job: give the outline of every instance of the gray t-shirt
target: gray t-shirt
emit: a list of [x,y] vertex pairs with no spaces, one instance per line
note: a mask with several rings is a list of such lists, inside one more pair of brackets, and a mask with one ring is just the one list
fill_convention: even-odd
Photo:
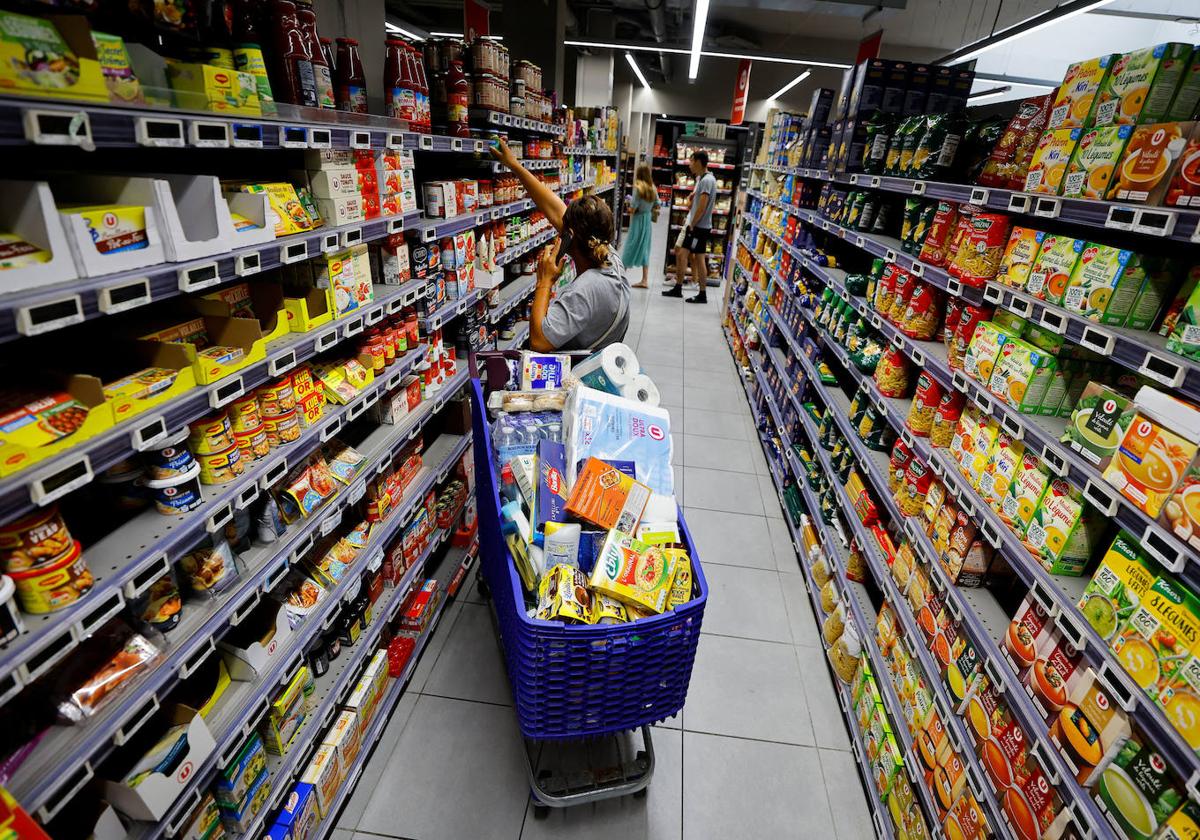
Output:
[[[711,172],[706,170],[702,176],[697,180],[692,194],[690,215],[692,216],[692,226],[701,229],[710,229],[712,225],[712,218],[716,197],[716,183],[715,178]],[[707,205],[703,214],[697,218],[696,214],[699,203],[699,198],[702,194],[708,196]]]
[[[542,326],[543,335],[558,351],[600,349],[592,346],[608,332],[605,345],[623,340],[629,322],[630,298],[629,285],[624,277],[624,266],[615,251],[610,250],[608,267],[584,271],[556,295],[548,307]],[[619,313],[620,317],[616,326],[609,330]]]

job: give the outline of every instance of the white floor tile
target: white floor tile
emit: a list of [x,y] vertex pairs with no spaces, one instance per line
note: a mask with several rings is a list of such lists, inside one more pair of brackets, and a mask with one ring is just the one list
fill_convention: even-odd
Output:
[[684,507],[684,516],[702,562],[757,568],[770,570],[776,567],[767,518],[758,516]]
[[737,440],[751,441],[745,417],[740,414],[685,407],[684,413],[689,433],[699,435]]
[[846,725],[831,681],[832,677],[826,664],[826,656],[823,646],[796,646],[795,650],[800,662],[808,708],[816,736],[818,746],[843,750],[850,750]]
[[685,506],[740,513],[762,515],[763,509],[756,475],[689,467],[685,467],[687,490],[682,499]]
[[855,840],[875,837],[875,830],[871,818],[867,798],[862,786],[862,780],[852,753],[838,750],[819,749],[818,752],[837,838]]
[[787,643],[793,642],[778,572],[726,566],[711,563],[703,567],[710,591],[702,626],[704,632],[723,635]]
[[780,518],[767,517],[767,523],[771,538],[777,567],[780,572],[793,573],[799,573],[799,559],[797,551],[792,542],[791,533],[785,521]]
[[512,698],[503,658],[497,643],[488,605],[464,604],[458,620],[450,631],[448,639],[428,679],[421,690],[425,694],[506,705],[511,705]]
[[402,734],[419,696],[415,691],[407,690],[398,701],[390,719],[385,726],[374,753],[368,761],[354,791],[348,800],[338,820],[338,828],[356,830],[359,821],[376,788]]
[[755,472],[751,457],[757,444],[753,442],[721,437],[713,437],[695,434],[688,434],[685,441],[688,454],[684,461],[687,466],[751,474]]
[[820,634],[820,629],[813,612],[804,577],[798,569],[794,573],[780,572],[779,576],[794,643],[800,645],[821,647],[823,643]]

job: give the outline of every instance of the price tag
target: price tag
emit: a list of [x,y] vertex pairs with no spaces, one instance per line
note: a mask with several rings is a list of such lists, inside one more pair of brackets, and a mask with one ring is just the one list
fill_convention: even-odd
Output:
[[389,132],[386,137],[385,146],[390,149],[395,150],[402,150],[405,146],[405,135],[401,132]]
[[297,364],[296,350],[292,349],[276,356],[268,360],[268,369],[271,376],[277,376],[289,370]]
[[242,277],[257,273],[261,270],[261,257],[259,252],[255,251],[236,255],[234,259],[235,274]]
[[1041,324],[1054,332],[1061,334],[1065,333],[1066,320],[1065,316],[1048,308],[1042,310],[1040,317]]
[[911,194],[916,195],[924,195],[926,191],[926,182],[922,181],[915,181],[912,183]]
[[873,188],[878,188],[881,184],[881,178],[878,176],[872,176],[870,180],[869,186]]
[[130,445],[137,451],[146,451],[155,445],[167,436],[167,426],[164,418],[160,415],[138,421],[138,425],[130,432]]
[[1174,540],[1154,524],[1149,524],[1144,531],[1141,544],[1146,550],[1168,569],[1175,572],[1182,571],[1187,561],[1184,551]]
[[1102,355],[1111,355],[1115,348],[1116,336],[1102,329],[1090,326],[1085,326],[1079,344]]
[[326,149],[331,148],[332,143],[331,131],[328,129],[318,128],[307,128],[308,138],[308,147],[316,149]]
[[354,149],[371,149],[371,136],[369,131],[351,131],[349,143],[350,147]]
[[284,126],[279,128],[279,145],[284,148],[303,149],[308,148],[308,136],[304,127],[298,126]]
[[354,245],[360,244],[363,240],[363,230],[360,226],[340,232],[341,247],[348,248]]
[[215,285],[221,281],[218,264],[215,260],[189,268],[180,268],[177,273],[179,291],[187,293],[194,292]]
[[434,140],[431,135],[423,134],[419,136],[419,150],[430,151],[434,149]]
[[230,124],[222,122],[212,122],[200,120],[191,120],[188,126],[188,138],[191,145],[198,148],[228,148],[231,142]]
[[972,189],[969,201],[972,204],[982,206],[986,206],[989,200],[990,194],[988,189],[976,187]]
[[1057,218],[1061,211],[1061,202],[1059,198],[1039,197],[1036,201],[1036,205],[1034,211],[1034,215],[1045,218]]
[[179,119],[152,117],[137,117],[134,124],[135,138],[139,145],[149,147],[183,147],[185,144],[183,122]]
[[885,259],[887,262],[894,263],[897,261],[897,252],[891,249],[887,249],[885,253]]
[[136,308],[151,302],[151,292],[148,278],[140,278],[105,288],[98,291],[98,308],[105,314],[115,314]]
[[1134,226],[1134,231],[1140,233],[1161,237],[1169,237],[1174,231],[1178,217],[1177,212],[1155,208],[1144,208],[1139,211]]
[[1119,205],[1115,204],[1110,206],[1104,225],[1107,228],[1129,231],[1133,230],[1137,217],[1137,212],[1136,208],[1124,205]]
[[210,406],[215,409],[222,407],[245,393],[245,384],[242,376],[234,376],[225,381],[211,387],[209,391],[209,398]]
[[301,241],[281,246],[280,251],[280,261],[285,264],[290,264],[302,261],[308,259],[308,241]]
[[1029,213],[1034,196],[1023,193],[1014,193],[1009,196],[1007,211],[1014,213]]
[[321,334],[314,339],[314,346],[317,353],[323,352],[337,343],[338,339],[338,331],[336,327]]
[[855,236],[855,246],[861,249],[865,248],[865,239],[861,236]]
[[335,530],[340,523],[342,518],[342,514],[341,510],[337,510],[320,523],[319,530],[322,537],[327,536]]
[[1061,476],[1067,476],[1069,471],[1069,466],[1067,462],[1056,450],[1050,443],[1043,446],[1043,459],[1050,468],[1056,473]]
[[923,277],[925,270],[925,266],[922,262],[914,261],[909,268],[910,273],[914,276],[919,277]]
[[236,148],[264,148],[263,133],[263,128],[260,124],[244,123],[232,123],[232,145]]
[[88,114],[82,111],[23,109],[22,119],[25,136],[29,142],[39,145],[66,146],[77,146],[89,151],[94,150],[94,146]]
[[857,185],[859,182],[859,174],[851,174],[850,176],[849,183],[852,185]]
[[1012,415],[1006,414],[1001,419],[1001,425],[1003,429],[1008,435],[1016,440],[1020,440],[1023,438],[1024,428]]
[[16,324],[18,332],[26,336],[32,336],[47,333],[64,327],[82,322],[85,318],[80,295],[74,294],[43,303],[19,308],[16,313]]
[[1166,357],[1152,351],[1148,351],[1142,363],[1138,368],[1138,372],[1172,388],[1178,387],[1182,384],[1185,374],[1185,369],[1179,364]]

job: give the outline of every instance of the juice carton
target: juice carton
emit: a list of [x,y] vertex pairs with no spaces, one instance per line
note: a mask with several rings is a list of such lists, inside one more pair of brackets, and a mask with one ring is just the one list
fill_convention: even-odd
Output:
[[1133,133],[1133,125],[1112,125],[1085,130],[1070,160],[1062,189],[1062,196],[1074,198],[1103,199],[1128,141]]
[[1033,263],[1039,252],[1046,234],[1040,231],[1019,226],[1012,229],[1010,236],[995,279],[999,283],[1019,289],[1025,289]]
[[1151,700],[1156,699],[1161,689],[1170,684],[1200,639],[1200,600],[1176,579],[1161,574],[1146,592],[1128,620],[1111,639],[1110,646],[1122,666]]
[[1097,94],[1092,123],[1094,126],[1127,125],[1160,121],[1164,118],[1192,52],[1192,45],[1183,43],[1163,43],[1120,55],[1112,65]]
[[978,325],[967,348],[963,364],[964,373],[985,386],[990,380],[997,360],[1006,342],[1017,338],[1011,332],[1006,330],[993,321],[984,321]]
[[[1190,359],[1200,361],[1200,284],[1195,284],[1186,299],[1179,307],[1167,337],[1166,347],[1170,351]],[[1200,160],[1200,149],[1198,149],[1198,160]],[[1171,317],[1170,311],[1167,317]]]
[[1089,381],[1075,406],[1061,440],[1101,471],[1108,466],[1136,413],[1132,400],[1102,383]]
[[1171,123],[1155,123],[1140,125],[1135,128],[1127,143],[1119,165],[1108,189],[1107,199],[1152,205],[1163,204],[1170,181],[1178,166],[1189,137],[1197,124],[1193,122]]
[[969,463],[973,455],[975,440],[982,422],[982,415],[978,408],[972,403],[963,410],[950,445],[950,453],[960,467],[965,470],[965,465]]
[[1200,50],[1194,50],[1185,70],[1163,121],[1182,121],[1194,119],[1200,102]]
[[997,435],[996,442],[987,466],[979,482],[979,491],[982,498],[998,513],[1025,452],[1025,446],[1021,441],[1013,438],[1007,433],[1002,431]]
[[1152,836],[1189,837],[1186,833],[1175,835],[1158,835],[1157,828],[1190,799],[1179,773],[1141,732],[1135,732],[1122,746],[1101,774],[1095,789],[1095,794],[1115,821],[1125,837],[1131,840],[1149,840]]
[[1168,500],[1164,505],[1159,521],[1179,538],[1185,542],[1193,549],[1200,550],[1200,466],[1194,463],[1188,469]]
[[1072,273],[1062,300],[1063,307],[1096,322],[1119,326],[1123,324],[1140,290],[1145,277],[1139,256],[1130,251],[1096,243],[1087,243]]
[[1077,605],[1078,609],[1101,638],[1108,643],[1123,628],[1157,578],[1154,564],[1139,552],[1137,540],[1127,532],[1121,531],[1117,535],[1103,557]]
[[1022,457],[1020,463],[1001,505],[1000,515],[1005,524],[1023,537],[1051,477],[1042,460],[1036,453],[1027,451]]
[[1180,155],[1178,165],[1171,179],[1163,202],[1166,207],[1200,207],[1200,124],[1192,130]]
[[1189,470],[1195,467],[1200,446],[1200,410],[1149,387],[1142,387],[1136,395],[1137,413],[1121,441],[1116,454],[1103,473],[1104,478],[1133,503],[1153,518],[1158,516],[1167,500]]
[[1024,192],[1058,195],[1062,187],[1068,164],[1082,135],[1082,128],[1046,129],[1039,139],[1033,155],[1024,185]]
[[1057,359],[1024,340],[1013,338],[1004,343],[996,360],[992,376],[987,382],[988,389],[1006,403],[1024,413],[1034,413],[1040,405],[1043,393],[1057,366]]
[[1060,304],[1071,275],[1085,246],[1084,240],[1059,235],[1049,234],[1044,238],[1041,249],[1031,268],[1026,288],[1027,292],[1037,298],[1055,304]]
[[1089,124],[1097,95],[1117,56],[1109,54],[1073,64],[1069,67],[1053,102],[1047,127],[1051,129],[1064,129],[1079,128]]
[[1105,523],[1084,500],[1082,494],[1062,478],[1053,478],[1048,484],[1027,527],[1023,541],[1027,549],[1053,574],[1080,576],[1090,559],[1095,544]]

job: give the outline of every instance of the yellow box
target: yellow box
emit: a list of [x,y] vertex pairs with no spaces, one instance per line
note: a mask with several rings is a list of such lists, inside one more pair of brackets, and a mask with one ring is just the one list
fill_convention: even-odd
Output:
[[330,296],[326,290],[313,288],[303,297],[285,297],[284,307],[290,332],[308,332],[330,323],[333,318],[333,309],[330,302]]
[[60,214],[80,216],[87,226],[95,250],[101,256],[147,248],[149,244],[144,206],[130,205],[90,205],[86,206],[60,206]]
[[111,378],[103,387],[112,409],[114,422],[119,423],[170,400],[196,386],[195,369],[185,349],[181,345],[137,340],[130,348],[125,371],[135,367],[135,372]]
[[1069,67],[1052,105],[1050,116],[1047,124],[1049,129],[1074,129],[1090,124],[1098,91],[1108,74],[1116,55],[1109,54],[1073,64]]
[[171,61],[167,66],[167,77],[175,97],[177,107],[193,110],[209,110],[214,112],[253,115],[262,115],[257,82],[252,74],[206,64],[176,63]]
[[[61,389],[57,394],[43,386],[45,397],[11,408],[0,415],[0,476],[8,476],[41,460],[61,453],[112,427],[114,422],[112,410],[105,398],[100,380],[93,376],[76,375],[67,377],[51,386]],[[69,423],[72,431],[61,437],[55,436],[54,429],[45,419],[53,415],[56,424]]]
[[[86,19],[81,16],[32,16],[3,11],[0,15],[0,93],[106,102],[110,99]],[[29,62],[35,55],[43,58],[35,68]]]
[[1034,152],[1023,189],[1028,192],[1058,195],[1063,185],[1067,167],[1082,133],[1081,128],[1065,128],[1056,130],[1048,129],[1040,137]]
[[963,361],[963,369],[965,374],[986,387],[991,379],[995,364],[1005,343],[1017,337],[994,321],[984,321],[978,325],[972,337]]
[[290,324],[285,308],[285,300],[282,288],[277,284],[257,280],[253,283],[240,283],[194,299],[193,306],[202,314],[229,317],[254,318],[258,321],[263,341],[268,344],[289,333]]
[[319,220],[314,220],[300,199],[294,186],[287,182],[271,182],[244,184],[238,185],[237,189],[243,193],[262,194],[267,196],[270,210],[274,216],[275,237],[310,231],[319,225]]
[[312,760],[301,777],[300,782],[314,785],[322,819],[330,819],[333,815],[333,805],[343,778],[343,770],[340,765],[336,748],[325,743],[315,749]]
[[1000,511],[1002,503],[1025,453],[1025,445],[1019,440],[1014,439],[1005,432],[1001,432],[997,437],[995,446],[984,474],[980,479],[978,489],[981,496],[996,512]]
[[[245,318],[232,318],[208,315],[177,326],[190,328],[198,322],[203,324],[203,335],[207,341],[207,346],[203,347],[197,343],[197,334],[173,336],[179,331],[174,327],[143,336],[144,340],[174,343],[184,347],[195,372],[196,380],[199,384],[209,384],[265,358],[265,344],[257,321]],[[234,348],[241,351],[241,357],[225,362],[207,351],[214,348]]]
[[337,318],[353,312],[373,301],[372,273],[366,245],[360,245],[344,251],[328,255],[317,266],[316,285],[325,287],[329,298],[329,308]]

